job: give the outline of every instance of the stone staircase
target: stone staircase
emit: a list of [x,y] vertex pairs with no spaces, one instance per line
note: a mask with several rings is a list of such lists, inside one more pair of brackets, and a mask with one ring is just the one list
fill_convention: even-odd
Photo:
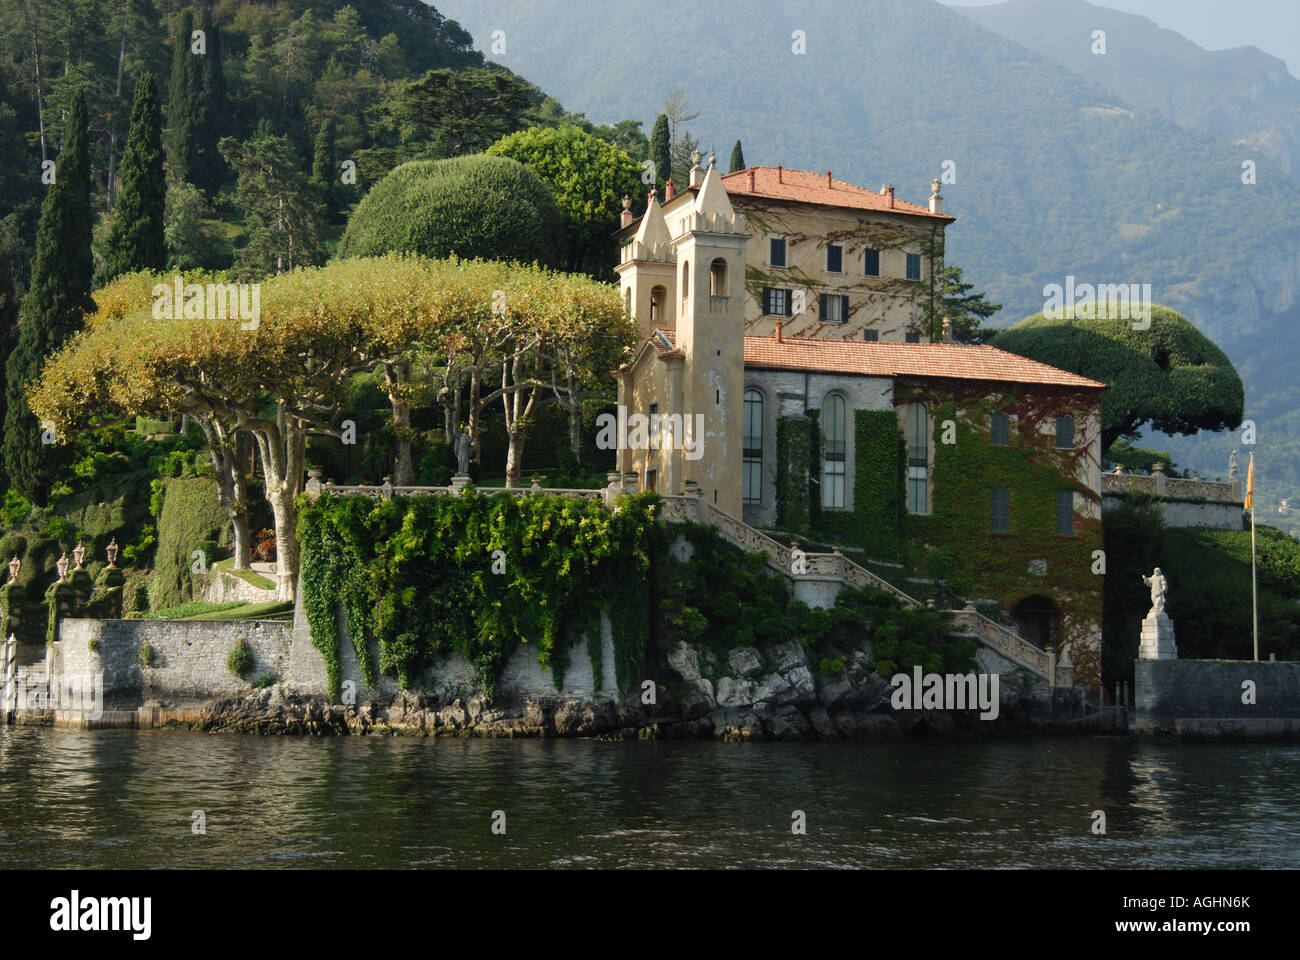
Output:
[[[671,522],[695,521],[710,524],[729,542],[748,552],[767,553],[768,566],[794,580],[800,575],[793,572],[793,549],[697,496],[664,496],[661,517]],[[963,610],[952,611],[953,625],[963,634],[972,637],[994,652],[1054,686],[1070,686],[1073,681],[1073,668],[1066,657],[1053,663],[1053,657],[997,622],[981,614],[969,602]],[[872,572],[835,550],[831,553],[805,553],[806,575],[837,579],[850,586],[875,588],[895,596],[906,608],[919,608],[923,604]]]

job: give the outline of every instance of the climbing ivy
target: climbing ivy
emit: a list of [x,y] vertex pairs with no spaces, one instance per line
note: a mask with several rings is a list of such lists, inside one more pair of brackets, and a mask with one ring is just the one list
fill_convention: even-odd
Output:
[[823,511],[820,530],[837,534],[850,544],[864,548],[875,559],[893,562],[900,560],[905,518],[903,497],[905,469],[903,439],[894,411],[857,410],[855,414],[855,448],[853,506],[851,511]]
[[776,489],[777,524],[782,529],[798,532],[807,531],[810,521],[810,498],[812,485],[810,472],[812,449],[817,440],[817,420],[808,418],[780,416],[777,423],[777,466]]
[[[611,619],[618,686],[623,693],[644,655],[648,617],[648,574],[659,498],[651,493],[621,499],[617,512],[607,511],[600,502],[536,495],[519,498],[503,493],[490,497],[471,492],[463,496],[402,498],[383,501],[326,494],[313,503],[304,503],[299,523],[304,608],[313,641],[325,659],[331,693],[337,697],[340,687],[336,609],[340,603],[368,685],[375,686],[375,667],[409,687],[435,655],[457,652],[471,661],[485,691],[491,694],[501,667],[520,643],[536,643],[539,663],[555,672],[558,686],[568,662],[568,646],[587,630],[589,650],[599,650],[599,613],[604,610]],[[592,656],[596,682],[600,679],[600,656]]]

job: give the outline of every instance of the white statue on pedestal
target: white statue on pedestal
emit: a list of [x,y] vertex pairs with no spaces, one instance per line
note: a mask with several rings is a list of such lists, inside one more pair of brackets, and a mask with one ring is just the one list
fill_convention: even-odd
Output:
[[1167,590],[1168,584],[1159,567],[1155,567],[1151,577],[1142,576],[1143,583],[1150,587],[1152,606],[1148,616],[1152,616],[1165,612]]

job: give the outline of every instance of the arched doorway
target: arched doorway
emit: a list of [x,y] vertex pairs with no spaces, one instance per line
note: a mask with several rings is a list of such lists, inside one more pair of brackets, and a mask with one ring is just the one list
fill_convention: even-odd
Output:
[[1015,605],[1011,612],[1019,627],[1021,637],[1030,642],[1040,649],[1046,649],[1049,644],[1059,645],[1060,610],[1051,599],[1042,595],[1032,595],[1024,598]]

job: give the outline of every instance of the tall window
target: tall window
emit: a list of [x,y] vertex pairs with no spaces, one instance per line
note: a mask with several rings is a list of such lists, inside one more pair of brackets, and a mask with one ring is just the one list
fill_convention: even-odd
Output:
[[868,249],[864,253],[864,276],[869,277],[880,277],[880,250]]
[[780,238],[770,238],[770,244],[769,265],[775,267],[784,267],[787,265],[786,258],[786,239],[782,237]]
[[788,317],[792,315],[792,301],[790,289],[763,287],[763,311],[764,315],[783,316]]
[[1005,486],[996,486],[992,487],[991,506],[992,531],[996,533],[1004,533],[1009,532],[1009,488]]
[[745,390],[743,397],[743,441],[742,445],[743,467],[743,502],[756,504],[762,501],[763,410],[763,396],[756,390]]
[[1074,418],[1070,416],[1057,416],[1055,420],[1055,431],[1056,435],[1055,446],[1060,449],[1074,449]]
[[845,295],[829,294],[819,294],[819,311],[821,319],[825,322],[843,323],[848,320],[849,297]]
[[715,258],[710,265],[710,296],[728,297],[727,282],[727,265],[725,259]]
[[690,298],[690,266],[689,261],[683,261],[682,271],[681,294],[683,303],[688,302]]
[[916,281],[921,280],[921,255],[918,253],[908,253],[906,256],[906,279]]
[[846,453],[846,402],[842,396],[834,394],[827,397],[823,405],[821,417],[823,433],[822,506],[828,508],[841,508],[845,507]]
[[907,495],[909,512],[922,514],[927,512],[928,447],[928,419],[925,405],[918,403],[909,404],[907,419],[908,458],[907,477]]
[[1072,490],[1060,489],[1057,492],[1057,533],[1063,535],[1074,535],[1074,494]]
[[827,264],[826,269],[828,273],[843,273],[843,249],[841,245],[836,245],[832,244],[827,246]]
[[650,319],[652,324],[663,322],[664,316],[664,307],[666,296],[666,291],[663,286],[657,285],[651,289],[650,304]]
[[1009,416],[1005,413],[991,413],[990,444],[998,446],[1009,446]]

